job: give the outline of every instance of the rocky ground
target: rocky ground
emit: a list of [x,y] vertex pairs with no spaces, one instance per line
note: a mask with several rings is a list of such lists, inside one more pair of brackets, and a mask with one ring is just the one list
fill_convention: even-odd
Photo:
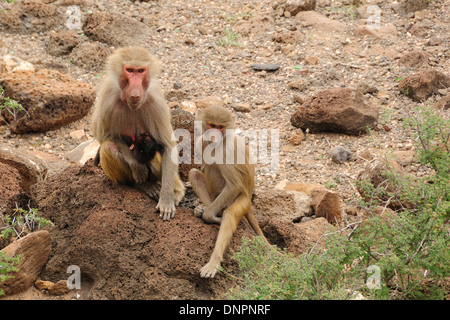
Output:
[[[428,68],[449,75],[450,5],[449,1],[391,1],[323,0],[302,2],[315,4],[314,11],[291,13],[287,7],[268,0],[252,1],[126,1],[61,1],[42,1],[51,4],[60,15],[50,12],[47,17],[36,16],[22,8],[26,15],[14,14],[21,2],[0,1],[0,14],[8,12],[8,20],[0,20],[0,56],[8,55],[31,63],[35,69],[55,70],[90,85],[95,89],[102,79],[104,58],[116,47],[133,43],[146,47],[159,58],[162,64],[161,85],[171,108],[192,111],[199,105],[215,101],[235,110],[240,130],[276,129],[279,133],[279,169],[268,176],[259,166],[256,184],[257,193],[295,183],[319,184],[337,193],[344,208],[353,207],[359,199],[355,183],[358,175],[372,158],[366,154],[394,155],[408,173],[424,176],[429,170],[401,157],[411,157],[416,143],[401,122],[419,105],[426,104],[434,107],[448,118],[448,97],[450,90],[444,86],[430,89],[422,101],[402,93],[399,87],[402,79]],[[334,87],[350,88],[360,92],[367,104],[378,108],[378,119],[370,132],[355,135],[338,132],[312,132],[292,126],[290,117],[303,105],[309,105],[308,99],[323,91]],[[65,159],[76,146],[93,138],[90,129],[90,110],[78,120],[44,132],[17,133],[7,124],[0,126],[0,144],[44,155],[52,163],[59,163],[57,159]],[[76,5],[80,12],[84,28],[67,30],[69,5]],[[333,161],[330,150],[340,145],[352,153],[351,160],[340,163]],[[367,10],[369,5],[376,5],[381,28],[375,32],[367,29],[363,22],[373,18],[374,11]],[[276,71],[259,71],[251,67],[255,64],[277,64]]]
[[[292,17],[279,16],[270,1],[255,1],[244,4],[240,1],[199,1],[186,3],[182,1],[134,1],[79,1],[83,17],[94,12],[120,13],[143,23],[150,28],[152,34],[138,42],[160,58],[163,66],[161,83],[170,102],[194,102],[208,96],[218,97],[228,106],[249,112],[237,112],[240,129],[278,129],[280,138],[280,166],[276,175],[258,176],[257,188],[272,188],[281,181],[319,183],[333,185],[346,203],[354,198],[353,182],[365,162],[355,156],[366,148],[381,150],[410,150],[415,144],[402,126],[402,120],[417,103],[399,93],[397,81],[420,68],[419,63],[401,64],[400,60],[407,52],[418,51],[429,57],[424,63],[447,74],[449,69],[449,28],[448,24],[449,4],[444,1],[432,1],[424,10],[402,14],[395,13],[392,1],[367,1],[368,4],[377,4],[381,10],[381,25],[393,25],[393,32],[379,36],[355,34],[355,29],[362,18],[358,9],[359,1],[339,1],[317,1],[316,11],[336,23],[323,26],[310,21],[299,21]],[[308,134],[299,145],[290,144],[289,137],[298,130],[290,124],[290,118],[302,101],[316,92],[334,86],[348,87],[363,90],[369,102],[379,107],[380,115],[378,125],[372,133],[360,136],[350,136],[339,134]],[[53,68],[96,87],[103,75],[102,66],[88,61],[86,69],[82,60],[104,59],[100,50],[80,52],[78,60],[69,54],[53,56],[48,48],[52,31],[32,32],[25,34],[11,33],[3,28],[1,46],[2,54],[10,54],[32,63],[37,68]],[[92,136],[89,130],[90,118],[86,117],[57,130],[41,133],[11,134],[7,126],[2,126],[1,142],[53,154],[62,157],[79,144]],[[340,164],[333,163],[329,155],[331,147],[342,145],[352,152],[356,161]],[[282,66],[275,73],[253,71],[251,65],[256,63],[273,63]],[[81,43],[93,42],[80,29],[77,33]],[[448,91],[444,90],[428,100],[430,104],[436,103]],[[291,88],[289,83],[300,80],[304,84],[299,89]],[[2,7],[6,10],[15,5],[3,2]],[[107,43],[104,47],[107,53],[115,48]],[[66,27],[60,25],[54,27],[55,32]],[[55,1],[66,5],[72,1]],[[127,37],[134,37],[132,29]]]

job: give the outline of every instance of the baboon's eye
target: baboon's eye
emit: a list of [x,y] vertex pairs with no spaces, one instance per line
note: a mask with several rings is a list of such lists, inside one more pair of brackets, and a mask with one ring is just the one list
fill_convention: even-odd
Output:
[[138,69],[138,73],[143,73],[145,71],[142,67],[141,69]]
[[132,68],[127,68],[126,71],[130,73],[133,73],[134,71],[134,69]]

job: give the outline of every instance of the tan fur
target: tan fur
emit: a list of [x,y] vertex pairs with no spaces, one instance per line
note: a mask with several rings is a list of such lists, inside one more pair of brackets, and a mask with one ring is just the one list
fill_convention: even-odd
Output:
[[[116,183],[134,184],[153,197],[159,197],[157,208],[161,211],[161,217],[166,220],[174,217],[175,208],[184,196],[185,189],[178,175],[178,164],[173,162],[170,155],[175,142],[171,141],[172,130],[170,113],[156,77],[160,69],[158,60],[144,49],[139,47],[118,48],[107,60],[106,67],[107,74],[100,87],[94,109],[91,129],[95,138],[101,143],[100,154],[100,163],[105,173]],[[128,66],[148,68],[148,78],[150,82],[144,97],[140,98],[139,107],[132,107],[123,101],[120,83],[123,76],[123,69],[124,65]],[[156,157],[146,165],[138,163],[127,146],[119,136],[124,135],[130,136],[143,131],[148,132],[154,139],[164,147],[162,154]]]
[[[234,136],[235,142],[234,146],[235,164],[204,164],[203,172],[196,169],[192,169],[189,174],[189,180],[193,189],[205,207],[202,217],[205,222],[212,223],[220,223],[220,227],[214,250],[209,261],[200,271],[201,277],[214,277],[223,260],[223,256],[241,219],[245,216],[256,233],[267,241],[262,232],[251,209],[251,198],[254,187],[254,180],[255,170],[254,165],[249,162],[249,149],[245,145],[245,163],[241,164],[237,163],[238,144],[246,142]],[[214,106],[206,108],[197,114],[197,120],[201,120],[205,131],[207,122],[211,122],[225,126],[226,129],[234,128],[234,120],[230,112],[226,108]],[[222,141],[225,155],[226,153],[226,136]]]

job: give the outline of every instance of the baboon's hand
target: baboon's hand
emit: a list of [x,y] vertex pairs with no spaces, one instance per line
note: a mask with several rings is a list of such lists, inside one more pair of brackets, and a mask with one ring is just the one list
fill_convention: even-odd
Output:
[[146,182],[148,177],[148,173],[149,173],[148,169],[145,164],[141,164],[137,162],[136,162],[131,165],[132,174],[136,184],[142,184]]
[[195,207],[193,214],[197,217],[201,218],[202,217],[205,210],[205,209],[204,205],[200,204],[199,205]]
[[220,224],[222,219],[218,214],[213,211],[210,210],[210,208],[208,208],[203,212],[202,219],[207,223],[216,224]]
[[176,208],[175,210],[174,200],[168,201],[165,199],[160,198],[157,206],[156,207],[160,212],[160,217],[164,220],[169,220],[175,216]]
[[213,278],[216,274],[220,266],[220,262],[218,261],[209,261],[207,264],[200,269],[200,276],[203,278]]

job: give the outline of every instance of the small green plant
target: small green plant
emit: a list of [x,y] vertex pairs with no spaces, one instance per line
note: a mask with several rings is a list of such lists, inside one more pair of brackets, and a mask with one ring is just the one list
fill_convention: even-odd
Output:
[[[19,263],[21,256],[11,257],[7,256],[4,252],[0,252],[0,283],[4,282],[5,281],[10,278],[12,278],[15,276],[11,276],[11,273],[18,271],[18,268],[15,266]],[[0,288],[0,295],[1,297],[4,293]]]
[[329,180],[325,183],[325,187],[330,189],[335,188],[337,187],[339,182],[335,179],[331,180]]
[[23,106],[15,100],[12,99],[8,97],[4,97],[4,89],[0,87],[0,114],[1,114],[5,111],[15,119],[16,119],[18,114],[22,112],[27,112]]
[[217,40],[217,44],[221,46],[227,46],[227,47],[231,46],[242,47],[243,45],[237,42],[237,39],[241,36],[237,33],[234,33],[231,29],[227,28],[228,29],[225,29],[223,36]]
[[350,5],[344,5],[341,7],[331,8],[327,8],[326,10],[331,13],[340,15],[341,14],[348,17],[349,19],[353,20],[357,18],[359,14],[358,11],[358,9],[359,5],[352,4]]
[[379,118],[378,122],[383,125],[386,124],[390,123],[390,122],[392,115],[392,109],[387,108],[385,109],[380,110]]
[[7,240],[12,233],[19,238],[26,233],[32,232],[37,229],[44,225],[54,225],[51,221],[38,216],[38,209],[34,208],[30,208],[27,210],[20,208],[15,208],[12,215],[5,214],[3,217],[0,217],[4,222],[0,228],[1,234]]

